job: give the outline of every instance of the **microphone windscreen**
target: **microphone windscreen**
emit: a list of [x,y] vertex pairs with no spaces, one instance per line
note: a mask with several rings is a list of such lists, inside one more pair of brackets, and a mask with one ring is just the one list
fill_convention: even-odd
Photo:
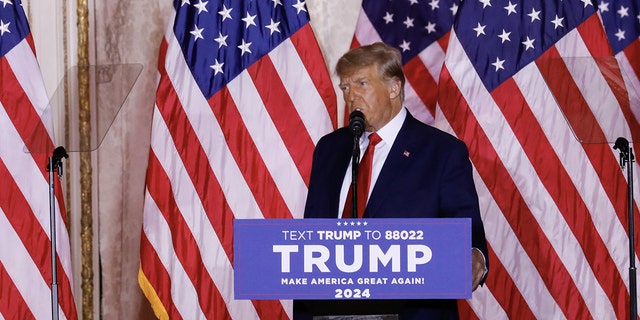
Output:
[[363,133],[365,129],[365,126],[364,115],[359,109],[355,109],[357,110],[352,111],[349,118],[349,126],[351,131],[353,135],[359,138]]

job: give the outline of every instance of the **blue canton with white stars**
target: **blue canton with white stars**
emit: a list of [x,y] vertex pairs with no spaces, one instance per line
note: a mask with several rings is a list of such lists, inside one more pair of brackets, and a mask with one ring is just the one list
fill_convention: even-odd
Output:
[[30,32],[27,20],[20,0],[0,0],[0,56],[4,56],[8,52],[26,37]]
[[245,69],[268,53],[310,21],[304,0],[230,0],[218,1],[188,0],[174,0],[176,13],[174,24],[174,33],[181,47],[187,63],[199,87],[207,99],[225,86]]
[[606,33],[615,55],[625,49],[628,45],[637,40],[640,36],[640,1],[636,0],[610,0],[606,1],[600,0],[598,3],[598,9],[602,18]]
[[460,0],[389,0],[385,4],[379,3],[383,0],[363,0],[362,7],[384,43],[397,48],[401,51],[404,65],[427,47],[450,31],[456,13],[457,13]]
[[457,35],[466,52],[487,89],[491,91],[511,77],[521,69],[532,62],[569,32],[595,13],[596,9],[591,0],[467,0],[462,5],[457,19],[454,26]]

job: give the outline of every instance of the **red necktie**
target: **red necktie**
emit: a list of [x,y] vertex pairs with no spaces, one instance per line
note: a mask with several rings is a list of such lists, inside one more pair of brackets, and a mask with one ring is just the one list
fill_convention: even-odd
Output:
[[[372,169],[373,156],[376,144],[382,140],[377,133],[372,133],[369,137],[369,144],[359,164],[357,179],[357,193],[358,217],[362,219],[367,202],[368,194],[369,193]],[[353,203],[352,201],[353,193],[353,188],[350,187],[347,197],[342,217],[345,218],[352,218]]]

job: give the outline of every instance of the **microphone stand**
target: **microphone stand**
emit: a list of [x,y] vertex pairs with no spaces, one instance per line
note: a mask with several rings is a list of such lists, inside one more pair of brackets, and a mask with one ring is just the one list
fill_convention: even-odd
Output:
[[57,270],[56,259],[57,255],[56,250],[56,234],[55,211],[55,207],[54,172],[57,171],[59,178],[63,176],[62,158],[69,158],[63,146],[58,146],[53,152],[52,156],[49,157],[47,166],[47,170],[49,173],[49,198],[50,214],[51,260],[52,275],[51,294],[52,320],[59,320],[58,306]]
[[360,149],[359,142],[359,135],[354,135],[353,140],[352,163],[352,180],[351,184],[352,190],[352,218],[356,219],[358,216],[357,211],[358,213],[357,188],[357,178],[359,166]]
[[634,240],[635,236],[634,229],[634,213],[633,186],[633,167],[634,157],[629,142],[624,138],[620,137],[615,141],[614,149],[620,150],[620,164],[622,169],[627,168],[628,216],[629,242],[629,279],[630,301],[630,312],[629,319],[637,319],[637,293],[636,274],[635,257]]

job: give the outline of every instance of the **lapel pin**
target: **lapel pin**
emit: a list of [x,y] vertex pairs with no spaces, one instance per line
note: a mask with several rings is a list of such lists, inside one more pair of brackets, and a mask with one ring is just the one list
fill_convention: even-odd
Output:
[[410,156],[410,152],[406,150],[403,152],[403,154],[405,157],[409,157]]

